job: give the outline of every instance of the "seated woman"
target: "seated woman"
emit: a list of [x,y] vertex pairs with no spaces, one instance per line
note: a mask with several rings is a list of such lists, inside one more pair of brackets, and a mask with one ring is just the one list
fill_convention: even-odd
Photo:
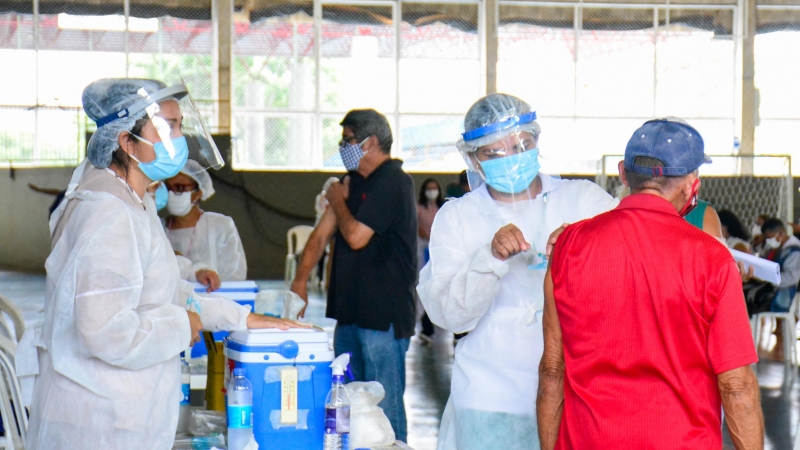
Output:
[[165,220],[165,231],[175,253],[185,257],[191,264],[190,268],[186,262],[181,267],[181,277],[193,281],[193,277],[204,284],[210,285],[199,278],[205,269],[215,272],[221,281],[244,281],[247,275],[247,265],[241,240],[233,220],[228,216],[211,212],[204,212],[198,205],[215,194],[210,175],[190,159],[179,174],[165,181],[168,191],[167,209],[169,214]]
[[738,217],[731,210],[719,210],[718,214],[721,224],[721,231],[726,243],[729,248],[748,253],[752,253],[752,249],[749,243],[750,236]]

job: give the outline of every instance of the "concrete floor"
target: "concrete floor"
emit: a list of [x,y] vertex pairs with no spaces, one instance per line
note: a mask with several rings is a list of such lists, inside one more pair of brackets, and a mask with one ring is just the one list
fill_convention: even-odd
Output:
[[[450,378],[453,355],[452,334],[437,329],[433,345],[424,345],[417,337],[413,337],[407,357],[407,387],[405,398],[409,430],[408,444],[416,450],[435,450],[440,418],[449,394]],[[762,398],[762,405],[766,421],[765,450],[792,450],[800,415],[800,384],[797,367],[790,367],[779,362],[764,361],[758,364],[757,369]],[[0,293],[12,300],[21,308],[28,323],[41,319],[45,290],[45,279],[43,275],[0,271]],[[324,317],[324,300],[319,293],[312,293],[307,316],[313,320]],[[282,282],[261,282],[262,288],[282,288]],[[726,431],[724,448],[732,448]]]

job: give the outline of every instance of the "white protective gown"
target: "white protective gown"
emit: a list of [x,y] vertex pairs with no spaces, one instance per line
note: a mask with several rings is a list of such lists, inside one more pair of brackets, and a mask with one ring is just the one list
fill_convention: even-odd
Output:
[[[124,182],[108,170],[101,170],[85,163],[76,170],[64,203],[52,216],[53,249],[46,262],[47,284],[44,321],[28,328],[18,348],[17,365],[24,386],[34,379],[28,449],[171,449],[176,431],[181,394],[179,353],[189,345],[191,331],[185,307],[194,286],[179,279],[175,257],[148,195],[143,204]],[[245,329],[249,309],[224,298],[195,296],[201,307],[201,320],[207,330]],[[27,405],[31,395],[30,387],[23,387]]]
[[203,212],[195,227],[181,229],[165,230],[174,250],[184,256],[191,262],[192,266],[188,267],[185,262],[181,266],[181,274],[185,280],[194,280],[194,273],[200,269],[211,268],[217,272],[221,281],[245,281],[247,276],[247,265],[242,243],[235,225],[233,219],[227,216],[212,212]]
[[[485,184],[461,198],[447,201],[434,220],[429,249],[431,260],[422,271],[417,289],[425,309],[434,323],[452,332],[471,332],[460,340],[455,351],[450,397],[441,422],[438,450],[500,449],[539,449],[534,405],[538,386],[538,366],[543,350],[541,318],[544,303],[543,288],[546,264],[534,269],[542,261],[531,256],[539,252],[544,253],[549,235],[564,223],[575,223],[613,208],[619,203],[595,184],[587,181],[564,181],[540,174],[544,192],[534,199],[513,204],[497,202],[491,198]],[[504,262],[492,257],[490,244],[497,230],[510,223],[516,224],[534,249]]]

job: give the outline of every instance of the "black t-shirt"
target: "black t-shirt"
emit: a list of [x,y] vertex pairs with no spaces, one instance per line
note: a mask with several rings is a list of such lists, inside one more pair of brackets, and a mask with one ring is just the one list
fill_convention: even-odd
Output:
[[418,224],[413,179],[402,170],[402,160],[387,160],[366,179],[356,172],[350,172],[349,195],[346,204],[356,220],[372,229],[374,234],[367,245],[359,250],[353,250],[338,230],[334,237],[333,260],[326,315],[344,325],[354,324],[362,328],[385,331],[393,324],[396,338],[408,338],[414,334],[415,318],[415,306],[414,287],[416,280],[416,240]]

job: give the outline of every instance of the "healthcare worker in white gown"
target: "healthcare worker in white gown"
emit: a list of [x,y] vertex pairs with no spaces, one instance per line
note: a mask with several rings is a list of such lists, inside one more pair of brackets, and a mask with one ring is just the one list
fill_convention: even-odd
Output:
[[[430,261],[423,269],[417,289],[425,309],[434,323],[454,333],[470,332],[456,346],[450,397],[441,421],[438,445],[439,450],[539,449],[535,410],[539,362],[543,351],[543,339],[541,321],[543,306],[543,284],[547,263],[544,253],[549,235],[563,224],[585,219],[613,208],[618,202],[596,185],[587,181],[567,181],[539,173],[538,139],[541,129],[529,105],[516,97],[503,94],[492,94],[477,101],[465,115],[465,131],[457,146],[468,164],[472,191],[461,198],[447,201],[435,218],[430,239]],[[492,250],[493,240],[496,247],[507,249],[499,252]]]
[[167,210],[169,214],[164,221],[166,233],[176,253],[186,258],[178,258],[182,276],[187,280],[204,282],[206,274],[202,271],[212,271],[217,274],[220,281],[244,281],[247,276],[247,265],[242,243],[233,219],[220,213],[202,211],[199,202],[209,200],[215,193],[211,178],[207,172],[201,170],[197,162],[189,160],[179,174],[165,181],[168,191]]
[[[185,85],[167,86],[156,80],[126,79],[103,79],[90,84],[83,92],[84,111],[99,125],[87,148],[88,159],[75,170],[64,201],[50,218],[52,249],[47,262],[45,321],[28,328],[18,347],[17,362],[22,380],[34,381],[27,449],[170,449],[175,436],[181,399],[179,353],[198,340],[200,329],[212,330],[279,327],[285,329],[295,324],[249,313],[249,309],[226,299],[193,295],[191,283],[180,280],[177,263],[146,189],[149,184],[176,174],[190,153],[185,136],[193,136],[192,156],[202,160],[205,167],[218,166],[221,160],[201,125],[201,117],[193,108]],[[187,304],[200,305],[200,314],[187,311]],[[24,397],[30,401],[31,391],[25,387]]]

